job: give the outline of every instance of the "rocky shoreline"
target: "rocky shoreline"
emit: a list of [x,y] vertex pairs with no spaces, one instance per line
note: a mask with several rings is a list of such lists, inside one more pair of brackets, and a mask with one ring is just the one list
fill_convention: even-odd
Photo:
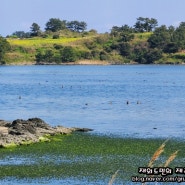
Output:
[[85,132],[92,131],[92,129],[84,128],[68,128],[61,126],[52,127],[41,119],[39,118],[31,118],[27,120],[18,119],[13,121],[14,122],[9,122],[4,120],[0,120],[0,147],[3,148],[7,148],[9,147],[21,145],[35,143],[40,142],[49,141],[48,135],[49,136],[53,136],[59,134],[69,134],[73,132],[78,131]]

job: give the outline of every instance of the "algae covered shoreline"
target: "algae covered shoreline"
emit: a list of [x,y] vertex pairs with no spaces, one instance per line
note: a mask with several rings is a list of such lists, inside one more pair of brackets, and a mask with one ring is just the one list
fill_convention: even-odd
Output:
[[[161,138],[150,139],[134,138],[121,138],[104,135],[99,135],[92,133],[82,133],[77,132],[67,135],[58,135],[52,136],[48,142],[44,142],[10,148],[0,148],[0,182],[5,182],[9,179],[13,182],[25,181],[25,183],[32,182],[36,182],[40,184],[46,183],[48,180],[56,182],[58,185],[60,181],[66,179],[66,182],[73,179],[74,181],[89,182],[86,184],[108,184],[111,177],[118,169],[120,170],[115,180],[115,184],[122,184],[125,182],[131,182],[131,177],[138,174],[138,168],[147,166],[153,154],[156,150],[165,140]],[[178,155],[169,167],[173,168],[177,167],[181,167],[185,165],[184,158],[185,143],[181,140],[171,139],[166,144],[165,151],[156,162],[156,166],[160,165],[169,158],[169,157],[174,151],[179,150]]]

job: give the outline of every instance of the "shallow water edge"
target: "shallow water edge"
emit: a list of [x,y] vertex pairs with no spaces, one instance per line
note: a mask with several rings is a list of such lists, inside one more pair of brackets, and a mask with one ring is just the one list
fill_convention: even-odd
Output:
[[[163,139],[145,139],[123,138],[119,138],[108,136],[103,136],[86,133],[75,133],[67,136],[55,136],[51,142],[34,144],[27,146],[22,146],[11,149],[0,149],[0,182],[18,183],[18,182],[42,184],[47,184],[48,182],[52,182],[57,185],[61,183],[66,184],[70,184],[71,182],[74,184],[91,184],[89,185],[98,184],[108,184],[111,177],[119,168],[120,172],[116,179],[115,184],[121,184],[124,182],[131,183],[131,177],[138,174],[138,168],[141,167],[147,166],[153,154],[165,140]],[[179,150],[178,157],[170,164],[170,168],[181,167],[185,165],[184,159],[185,145],[184,141],[171,139],[166,144],[164,152],[155,163],[156,166],[159,166],[165,162],[174,151]]]

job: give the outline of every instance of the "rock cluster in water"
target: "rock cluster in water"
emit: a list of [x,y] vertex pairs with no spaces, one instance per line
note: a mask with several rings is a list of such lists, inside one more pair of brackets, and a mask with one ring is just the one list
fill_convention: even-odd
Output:
[[18,119],[13,121],[14,122],[9,122],[4,120],[0,120],[0,147],[4,147],[15,146],[25,144],[36,143],[42,141],[46,141],[50,140],[45,136],[50,136],[60,134],[69,134],[75,131],[84,131],[82,132],[88,131],[92,131],[92,129],[80,128],[68,128],[61,126],[52,127],[41,119],[39,118],[31,118],[27,120]]

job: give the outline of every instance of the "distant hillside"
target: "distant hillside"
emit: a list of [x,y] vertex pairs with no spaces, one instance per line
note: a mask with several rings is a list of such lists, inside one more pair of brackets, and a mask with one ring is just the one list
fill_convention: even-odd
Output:
[[[130,41],[124,45],[122,43],[122,54],[118,50],[120,46],[116,46],[116,42],[118,45],[117,38],[114,38],[108,34],[98,34],[82,37],[81,35],[77,37],[60,37],[56,39],[51,38],[45,38],[37,37],[24,39],[12,38],[7,39],[11,46],[11,50],[6,54],[6,63],[9,64],[37,64],[50,64],[57,63],[55,64],[65,63],[63,64],[74,62],[78,64],[98,64],[97,60],[101,65],[101,61],[105,61],[109,64],[116,64],[133,63],[137,62],[128,58],[128,53],[131,47],[134,47],[139,44],[141,49],[147,42],[152,33],[146,33],[135,33],[134,38]],[[171,54],[167,54],[163,53],[161,59],[154,61],[154,63],[183,63],[185,58],[185,53],[182,51]],[[62,60],[62,52],[68,52],[68,58]],[[131,44],[129,48],[128,43]],[[39,54],[41,55],[39,60]],[[79,62],[83,60],[85,62]],[[125,51],[123,50],[125,46]]]
[[25,33],[21,31],[15,33],[7,37],[7,40],[11,46],[9,50],[3,58],[3,63],[10,64],[86,64],[97,64],[99,60],[99,64],[131,64],[135,63],[140,64],[185,64],[185,22],[181,22],[179,26],[175,28],[172,26],[168,27],[164,25],[157,27],[157,20],[152,18],[151,19],[139,17],[136,23],[132,28],[127,25],[119,27],[113,26],[110,33],[99,34],[96,30],[85,31],[86,29],[86,23],[84,22],[74,21],[68,22],[57,19],[51,19],[47,24],[46,31],[44,32],[40,31],[39,26],[35,23],[32,24],[31,31],[30,33]]
[[62,37],[58,39],[46,38],[35,37],[35,38],[20,39],[16,38],[11,38],[7,39],[11,46],[11,51],[6,54],[6,60],[7,64],[20,64],[22,63],[27,64],[25,63],[31,64],[35,64],[36,60],[36,55],[38,51],[43,50],[43,51],[49,49],[53,50],[54,45],[73,45],[74,42],[78,40],[80,40],[83,38],[72,38]]

